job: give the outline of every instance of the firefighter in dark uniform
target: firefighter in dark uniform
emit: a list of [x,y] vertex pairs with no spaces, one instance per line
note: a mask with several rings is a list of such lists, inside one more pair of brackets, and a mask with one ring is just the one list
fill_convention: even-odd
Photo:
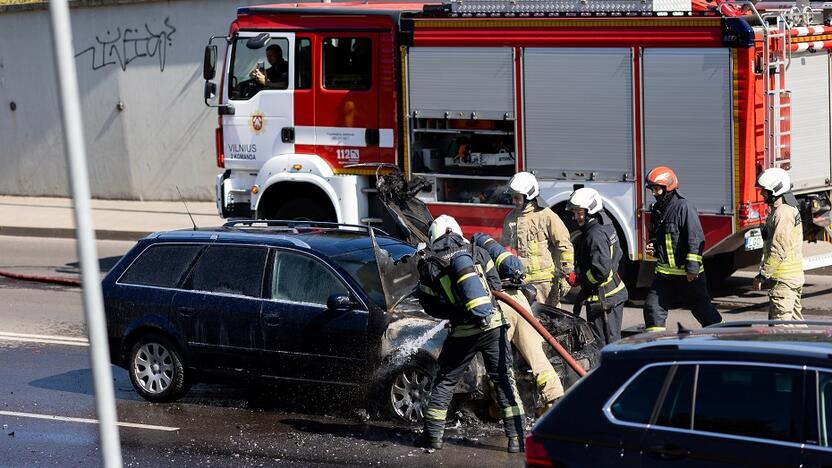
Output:
[[587,321],[605,345],[620,340],[624,305],[628,297],[628,290],[616,271],[622,255],[616,230],[609,219],[603,213],[603,203],[599,193],[593,188],[581,188],[572,193],[567,205],[580,227],[580,236],[574,241],[575,251],[575,275],[567,277],[573,287],[580,284],[581,292],[575,306],[576,313],[579,313],[582,303],[586,305]]
[[722,321],[722,317],[712,303],[707,289],[702,258],[704,247],[704,234],[695,207],[677,192],[678,180],[672,169],[660,165],[649,172],[646,185],[657,199],[652,208],[649,229],[650,241],[645,252],[657,258],[656,275],[648,293],[643,311],[646,331],[664,331],[669,309],[683,305],[689,307],[694,316],[703,327]]
[[431,245],[419,263],[419,298],[426,312],[435,317],[449,320],[450,330],[438,358],[439,369],[433,384],[430,400],[424,418],[424,431],[418,443],[422,446],[441,450],[447,411],[457,384],[477,352],[482,355],[486,370],[495,387],[497,402],[501,409],[505,433],[508,438],[508,451],[514,453],[523,449],[523,409],[513,374],[512,351],[507,335],[508,323],[488,289],[501,290],[501,282],[489,254],[484,250],[471,244],[462,237],[461,229],[451,216],[441,215],[430,226]]

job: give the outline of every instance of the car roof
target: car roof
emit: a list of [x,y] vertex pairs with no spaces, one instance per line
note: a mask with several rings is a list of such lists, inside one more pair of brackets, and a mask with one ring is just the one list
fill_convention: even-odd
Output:
[[[331,255],[372,248],[371,240],[366,230],[358,230],[354,228],[324,228],[312,226],[226,226],[218,227],[162,231],[151,234],[148,238],[171,242],[181,241],[249,243],[272,246],[292,247],[317,251],[326,255]],[[379,246],[398,245],[408,245],[400,240],[384,235],[377,234],[376,239]]]
[[656,352],[668,357],[683,357],[706,354],[712,357],[720,353],[764,357],[798,357],[828,359],[832,354],[832,326],[799,328],[775,327],[764,327],[728,328],[708,328],[697,330],[686,330],[681,333],[645,333],[624,339],[604,348],[602,353],[604,357],[624,357],[628,355]]

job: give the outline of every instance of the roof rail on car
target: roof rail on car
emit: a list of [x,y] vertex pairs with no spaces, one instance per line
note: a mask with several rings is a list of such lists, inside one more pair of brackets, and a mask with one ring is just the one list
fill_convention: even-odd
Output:
[[378,228],[365,225],[331,222],[304,220],[276,220],[254,219],[235,219],[225,223],[223,227],[229,228],[248,227],[256,228],[259,227],[285,227],[290,229],[305,228],[316,228],[340,230],[361,230],[369,233],[371,229],[377,234],[388,236],[389,234]]
[[801,325],[824,326],[832,327],[832,321],[812,320],[801,321],[781,320],[744,320],[742,321],[733,321],[714,324],[705,327],[706,329],[723,328],[728,328],[751,327],[757,325],[765,325],[769,326],[782,325],[786,325],[797,326]]

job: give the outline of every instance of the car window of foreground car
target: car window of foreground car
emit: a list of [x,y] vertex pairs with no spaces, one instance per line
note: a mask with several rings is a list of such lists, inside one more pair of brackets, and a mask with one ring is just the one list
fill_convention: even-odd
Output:
[[[648,425],[656,412],[654,427],[664,427],[784,442],[801,442],[800,416],[803,403],[803,369],[785,366],[715,363],[659,365],[647,367],[634,377],[614,399],[608,410],[614,422]],[[662,406],[656,407],[658,401]]]
[[[378,266],[373,249],[369,248],[349,252],[342,254],[331,256],[331,259],[344,269],[361,287],[373,303],[382,308],[386,308],[386,302],[380,279]],[[383,247],[395,261],[406,255],[414,254],[415,248],[405,244],[388,244]]]
[[121,283],[137,285],[173,288],[177,286],[180,280],[188,269],[200,251],[205,246],[194,244],[158,244],[147,248],[122,276],[119,281]]
[[349,296],[349,290],[338,277],[319,261],[309,256],[290,252],[278,251],[275,256],[271,295],[271,299],[326,306],[328,297],[333,294]]
[[237,295],[257,298],[261,297],[263,276],[268,250],[264,247],[221,245],[212,245],[200,256],[186,284],[186,288],[191,290]]

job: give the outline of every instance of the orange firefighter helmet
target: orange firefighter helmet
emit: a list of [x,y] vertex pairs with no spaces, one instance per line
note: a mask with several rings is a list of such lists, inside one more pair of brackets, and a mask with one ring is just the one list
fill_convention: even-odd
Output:
[[647,176],[646,186],[649,188],[653,186],[663,186],[668,191],[672,191],[678,189],[678,179],[675,173],[671,168],[664,166],[657,166],[650,171]]

